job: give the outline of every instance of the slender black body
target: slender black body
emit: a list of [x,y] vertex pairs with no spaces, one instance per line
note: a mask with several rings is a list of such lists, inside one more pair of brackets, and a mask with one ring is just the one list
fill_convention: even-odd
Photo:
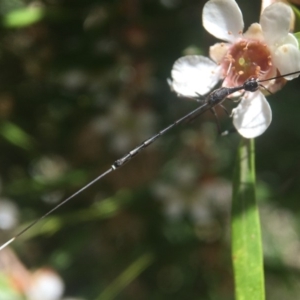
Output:
[[154,142],[158,138],[174,127],[191,118],[196,115],[197,116],[210,109],[211,109],[225,101],[226,97],[235,92],[243,89],[246,91],[252,92],[256,91],[259,87],[258,81],[254,78],[249,78],[243,85],[236,87],[230,88],[222,87],[211,92],[204,101],[205,103],[183,117],[179,119],[153,136],[146,140],[127,154],[121,158],[115,161],[112,165],[112,169],[116,170],[130,160],[142,150]]
[[300,73],[300,71],[279,76],[268,79],[259,81],[259,80],[255,78],[251,78],[245,81],[243,85],[236,87],[229,88],[225,87],[218,88],[210,93],[206,98],[203,104],[191,112],[176,121],[153,136],[143,142],[124,156],[114,162],[108,170],[103,173],[83,187],[60,203],[41,217],[33,222],[28,226],[4,244],[0,246],[0,251],[33,226],[40,221],[45,218],[60,207],[101,179],[113,171],[119,168],[129,161],[135,156],[161,136],[176,126],[191,118],[196,117],[208,110],[211,110],[218,105],[222,104],[226,99],[226,97],[238,91],[243,90],[250,92],[255,92],[260,87],[264,87],[258,83],[295,74]]

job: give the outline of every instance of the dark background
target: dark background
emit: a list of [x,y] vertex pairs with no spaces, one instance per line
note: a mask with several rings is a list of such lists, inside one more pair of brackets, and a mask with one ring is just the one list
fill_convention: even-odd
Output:
[[[201,18],[204,1],[160,0],[86,1],[20,1],[2,0],[0,6],[2,22],[0,34],[0,147],[1,197],[13,201],[19,209],[19,225],[17,229],[0,232],[3,242],[29,222],[44,214],[60,201],[108,168],[116,160],[147,138],[197,106],[196,102],[177,98],[169,89],[167,82],[174,61],[181,56],[190,53],[208,54],[208,47],[218,41],[202,28]],[[65,295],[92,299],[233,299],[233,279],[230,250],[230,193],[234,162],[239,138],[237,134],[219,137],[213,115],[207,113],[195,121],[175,129],[163,137],[121,169],[111,174],[58,210],[15,242],[12,247],[26,267],[32,269],[48,266],[56,270],[64,280],[66,287]],[[299,278],[300,262],[299,218],[300,194],[300,121],[299,80],[295,80],[269,99],[273,113],[273,122],[264,134],[256,139],[257,192],[261,211],[265,256],[266,282],[268,299],[298,299],[300,294]],[[253,22],[259,22],[260,1],[238,1],[244,16],[245,29]],[[13,18],[13,12],[28,5],[38,5],[44,13],[34,22],[23,23],[21,15]],[[124,284],[110,286],[116,297],[107,297],[107,287],[123,273],[126,279]],[[218,110],[223,130],[232,128],[231,120],[222,110]],[[139,259],[145,257],[150,258],[144,267]],[[137,268],[127,269],[136,262]]]

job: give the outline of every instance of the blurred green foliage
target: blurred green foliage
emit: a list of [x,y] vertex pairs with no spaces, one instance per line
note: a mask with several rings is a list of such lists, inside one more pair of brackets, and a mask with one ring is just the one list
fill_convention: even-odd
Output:
[[6,14],[3,18],[3,25],[7,27],[22,27],[31,25],[37,22],[42,20],[44,16],[44,11],[41,7],[32,8],[28,7],[16,10],[14,10]]
[[[192,101],[177,98],[169,89],[166,81],[175,60],[186,53],[201,53],[207,56],[209,47],[217,41],[203,30],[201,23],[202,8],[205,2],[200,0],[131,0],[117,1],[85,0],[66,0],[22,1],[2,0],[0,4],[1,29],[0,38],[0,159],[2,187],[2,197],[9,198],[18,205],[22,226],[50,210],[53,206],[109,167],[111,163],[141,142],[197,105]],[[60,209],[46,220],[12,245],[24,264],[32,269],[47,265],[57,270],[67,285],[65,295],[90,299],[233,299],[233,279],[230,255],[229,220],[231,179],[239,136],[218,137],[213,115],[207,113],[197,120],[178,128],[158,141],[123,168],[111,174]],[[269,98],[273,113],[273,121],[266,133],[256,140],[256,155],[258,190],[258,201],[261,207],[265,253],[266,285],[269,299],[299,299],[299,229],[300,165],[299,80],[293,80],[280,92]],[[259,20],[260,1],[241,1],[239,3],[247,26]],[[221,126],[226,129],[231,127],[231,121],[223,111],[219,110]],[[12,236],[13,232],[1,232],[2,242]]]

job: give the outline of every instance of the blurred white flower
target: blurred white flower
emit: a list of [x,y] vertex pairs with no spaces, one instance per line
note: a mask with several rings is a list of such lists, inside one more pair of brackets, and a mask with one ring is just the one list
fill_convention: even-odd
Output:
[[264,256],[271,261],[277,261],[278,257],[286,266],[299,270],[300,268],[300,258],[299,254],[300,250],[300,241],[298,231],[298,224],[297,217],[290,211],[284,208],[277,207],[271,204],[266,204],[261,207],[261,213],[262,229],[264,245],[263,247],[264,251]]
[[110,149],[118,154],[123,154],[131,148],[135,146],[139,141],[147,139],[155,133],[155,129],[156,119],[154,114],[150,111],[146,109],[139,109],[133,112],[131,111],[128,103],[120,101],[116,105],[112,105],[107,115],[96,118],[92,121],[91,126],[96,133],[109,136]]
[[86,71],[78,69],[72,69],[74,70],[69,70],[64,73],[60,76],[59,81],[64,87],[65,88],[72,91],[77,91],[86,86],[87,82],[88,82],[89,76]]
[[[30,169],[31,174],[34,178],[36,180],[43,183],[47,184],[52,181],[59,180],[60,177],[64,175],[68,168],[66,160],[60,156],[56,155],[47,155],[49,156],[44,156],[34,161],[33,162]],[[42,195],[41,194],[41,198],[45,203],[53,204],[59,202],[63,197],[64,193],[60,190],[53,190]]]
[[52,270],[44,268],[38,270],[32,275],[32,279],[30,284],[25,292],[28,300],[60,300],[63,294],[64,290],[64,284],[62,280],[58,274]]
[[10,199],[1,197],[0,200],[0,229],[5,230],[9,230],[15,227],[18,223],[19,215],[19,211],[17,207]]
[[30,170],[32,175],[36,180],[43,181],[49,181],[58,179],[61,176],[66,172],[67,168],[68,168],[67,163],[62,157],[55,155],[47,155],[49,156],[44,156],[39,159],[34,161],[31,166]]
[[178,184],[174,186],[174,185],[162,183],[157,184],[154,188],[154,192],[156,195],[163,203],[164,210],[168,218],[172,220],[180,219],[183,215],[187,213],[196,225],[207,225],[214,221],[214,217],[217,212],[225,216],[229,215],[231,192],[231,183],[222,178],[216,178],[202,182],[200,186],[192,192],[188,192]]

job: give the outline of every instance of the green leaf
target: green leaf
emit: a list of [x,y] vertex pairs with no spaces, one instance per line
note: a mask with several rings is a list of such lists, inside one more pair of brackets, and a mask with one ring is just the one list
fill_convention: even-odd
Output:
[[235,284],[235,292],[236,300],[261,300],[265,299],[263,262],[263,256],[259,215],[256,199],[255,190],[255,170],[254,147],[254,140],[243,139],[239,147],[234,174],[233,189],[232,214],[232,255]]
[[0,299],[13,300],[24,300],[24,298],[13,283],[11,279],[3,273],[0,273]]
[[298,33],[294,33],[295,38],[298,40],[298,46],[300,49],[300,32],[296,32]]
[[[31,228],[23,238],[27,240],[37,236],[44,235],[50,236],[56,233],[60,230],[65,226],[69,226],[75,224],[89,222],[89,221],[105,219],[110,218],[114,216],[123,209],[130,204],[132,200],[131,193],[127,191],[119,191],[115,197],[111,197],[96,203],[90,208],[82,209],[77,212],[65,214],[61,216],[49,216],[38,221],[39,225]],[[17,232],[20,232],[35,222],[34,220],[25,224],[24,224],[18,228]]]
[[116,296],[128,285],[136,278],[147,268],[153,263],[154,259],[154,255],[150,253],[146,253],[142,255],[135,261],[115,279],[101,294],[97,299],[98,300],[106,300],[115,299]]
[[3,25],[6,27],[23,27],[31,25],[41,20],[45,15],[45,11],[43,7],[27,7],[15,10],[14,10],[4,15],[3,20]]
[[300,29],[300,13],[299,9],[295,6],[294,5],[290,5],[293,10],[294,14],[295,14],[295,18],[294,31],[299,31]]
[[16,125],[12,123],[8,122],[5,122],[1,124],[0,129],[0,135],[1,135],[7,140],[11,143],[26,150],[30,150],[33,149],[34,145],[34,141],[32,137],[31,137],[19,127]]

